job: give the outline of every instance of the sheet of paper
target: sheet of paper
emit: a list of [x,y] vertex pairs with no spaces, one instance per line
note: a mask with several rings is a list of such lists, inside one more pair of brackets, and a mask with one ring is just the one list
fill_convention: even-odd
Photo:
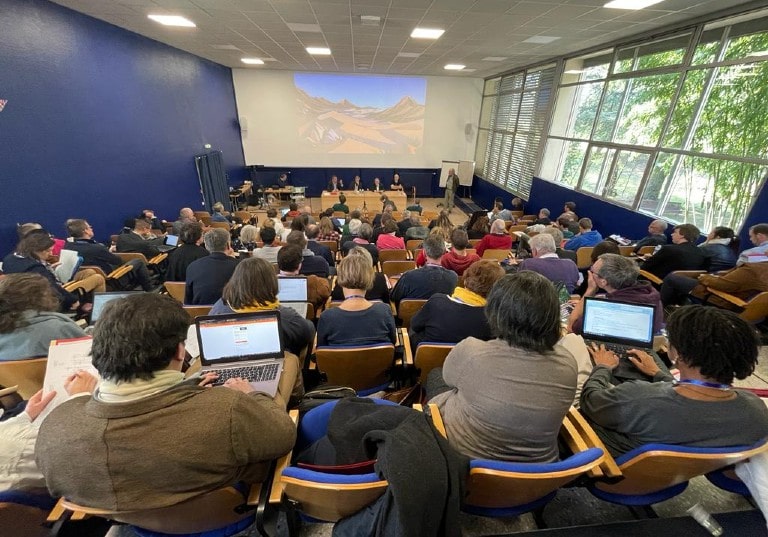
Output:
[[79,262],[78,253],[72,250],[63,249],[60,253],[59,260],[59,265],[54,269],[57,276],[62,283],[68,283],[74,275],[77,269]]
[[58,393],[42,413],[42,418],[54,408],[69,398],[69,396],[64,387],[65,380],[72,374],[81,369],[87,371],[98,378],[98,373],[91,363],[91,354],[92,337],[81,338],[52,341],[49,351],[44,382],[44,394],[54,390]]

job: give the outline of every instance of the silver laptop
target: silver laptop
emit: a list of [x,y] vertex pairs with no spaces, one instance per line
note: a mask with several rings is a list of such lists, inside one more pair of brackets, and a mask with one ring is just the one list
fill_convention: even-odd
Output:
[[158,250],[162,252],[168,252],[172,250],[178,246],[179,237],[174,235],[166,235],[164,240],[164,244],[158,246]]
[[215,372],[220,376],[215,384],[221,384],[229,378],[240,377],[249,381],[255,390],[274,397],[277,391],[283,367],[284,348],[280,326],[280,311],[272,311],[197,317],[195,321],[199,345],[202,373]]
[[95,292],[93,296],[93,303],[90,321],[90,326],[93,326],[98,320],[103,312],[104,308],[110,301],[123,298],[135,294],[143,293],[143,291],[124,291],[122,292]]
[[308,281],[306,277],[302,276],[280,276],[278,279],[278,299],[281,305],[292,308],[303,317],[306,318],[308,306]]
[[649,379],[628,360],[627,350],[632,348],[645,351],[652,356],[661,369],[667,370],[666,366],[653,350],[655,310],[653,305],[623,302],[604,298],[584,297],[583,336],[589,346],[592,343],[603,344],[619,356],[619,365],[614,369],[613,376],[622,379]]

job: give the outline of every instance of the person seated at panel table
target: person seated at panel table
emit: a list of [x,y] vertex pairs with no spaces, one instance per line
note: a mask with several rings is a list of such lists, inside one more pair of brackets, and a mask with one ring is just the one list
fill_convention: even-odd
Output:
[[584,295],[570,315],[567,325],[568,330],[578,334],[582,334],[583,324],[584,297],[595,297],[601,288],[606,292],[605,298],[626,302],[651,305],[655,306],[654,334],[659,333],[664,324],[664,311],[659,293],[647,280],[638,280],[639,274],[639,269],[636,263],[630,258],[613,253],[605,253],[600,255],[589,270],[587,287]]
[[58,312],[60,305],[59,299],[48,281],[42,275],[31,273],[6,274],[0,281],[0,361],[8,361],[47,356],[51,340],[84,337],[85,333],[72,319]]
[[467,232],[460,228],[453,229],[450,240],[452,246],[441,259],[442,266],[457,273],[458,276],[462,276],[468,268],[481,258],[475,253],[469,253],[466,251],[469,246],[469,241]]
[[278,179],[276,184],[277,188],[281,189],[289,187],[292,185],[291,181],[287,173],[281,173]]
[[343,187],[343,181],[339,179],[336,175],[332,175],[332,176],[327,186],[327,192],[339,192]]
[[487,296],[495,282],[505,275],[504,269],[496,262],[489,260],[480,260],[468,268],[464,274],[463,287],[456,287],[451,295],[439,293],[432,296],[411,320],[409,332],[413,352],[420,342],[457,343],[469,337],[474,337],[481,340],[490,340],[493,336],[484,311]]
[[640,268],[654,275],[663,280],[669,273],[679,270],[705,270],[708,263],[707,257],[704,251],[695,245],[701,235],[698,228],[691,224],[681,224],[675,226],[671,235],[672,244],[664,245],[642,263]]
[[489,249],[498,250],[509,250],[512,245],[512,238],[507,232],[504,220],[500,219],[497,219],[492,222],[490,229],[490,233],[482,237],[481,241],[477,244],[476,249],[477,254],[482,258],[484,251]]
[[602,235],[596,230],[592,230],[593,224],[591,219],[586,217],[580,219],[578,223],[579,227],[579,233],[575,236],[567,241],[563,248],[569,250],[577,250],[582,247],[592,247],[594,246],[603,240]]
[[360,176],[359,175],[355,175],[352,183],[351,188],[354,192],[360,192],[365,190],[365,188]]
[[733,312],[693,304],[675,310],[666,324],[669,340],[669,356],[680,372],[680,380],[676,381],[669,373],[661,371],[651,356],[640,350],[630,350],[632,363],[653,380],[626,382],[615,386],[611,381],[612,371],[618,363],[617,355],[601,346],[589,349],[596,365],[582,389],[580,408],[612,455],[617,456],[648,443],[657,443],[701,447],[721,447],[750,445],[768,436],[768,410],[760,398],[746,391],[733,390],[733,378],[744,379],[753,373],[757,362],[759,341],[753,328]]
[[371,191],[376,192],[383,192],[384,188],[379,177],[374,177],[373,182],[371,189]]
[[494,339],[485,342],[472,336],[459,342],[446,358],[444,366],[430,372],[425,388],[429,402],[437,404],[443,417],[449,443],[456,449],[469,457],[499,460],[534,462],[552,462],[558,459],[558,436],[562,421],[573,402],[577,384],[577,363],[569,351],[557,344],[560,337],[560,306],[556,289],[544,276],[528,271],[503,276],[494,284],[488,296],[485,311]]
[[259,483],[268,475],[270,462],[289,451],[295,442],[296,428],[286,411],[290,396],[303,393],[297,356],[286,353],[278,392],[274,398],[255,391],[247,381],[238,378],[226,380],[223,387],[205,387],[216,378],[212,375],[185,380],[182,370],[189,317],[180,304],[168,296],[144,293],[112,301],[108,304],[94,331],[92,361],[101,378],[93,396],[72,398],[53,409],[41,425],[35,450],[38,464],[54,497],[62,496],[88,507],[132,511],[165,507],[238,482]]
[[665,233],[668,226],[667,222],[657,219],[650,222],[648,226],[648,235],[637,241],[634,246],[633,253],[638,254],[640,249],[647,246],[652,246],[654,247],[668,244],[668,239]]
[[363,255],[349,255],[340,262],[337,269],[337,283],[341,286],[344,297],[342,304],[323,312],[318,321],[317,332],[317,346],[345,346],[390,343],[396,344],[397,340],[395,323],[390,306],[380,302],[371,302],[365,298],[366,292],[373,287],[374,271],[370,258]]
[[[390,292],[386,276],[382,273],[377,271],[374,274],[373,286],[365,292],[365,298],[370,301],[377,300],[388,304],[390,300]],[[350,256],[355,255],[363,256],[375,268],[372,256],[368,250],[362,245],[351,248],[346,255]],[[331,294],[331,300],[336,301],[340,301],[344,300],[343,291],[337,280]]]
[[400,176],[398,173],[394,173],[393,178],[389,186],[390,186],[390,190],[395,190],[402,191],[405,189],[405,185],[400,181]]
[[345,204],[347,200],[345,194],[340,194],[337,202],[332,206],[333,212],[342,212],[347,215],[350,211],[349,206]]
[[[81,306],[77,294],[67,291],[54,273],[54,267],[48,263],[54,243],[48,232],[42,229],[32,229],[18,243],[14,251],[6,256],[3,260],[2,266],[5,274],[24,273],[38,274],[46,279],[60,301],[59,311],[66,312],[74,310]],[[94,271],[86,269],[78,272],[73,279],[79,282],[79,286],[86,292],[104,292],[106,288],[105,279]]]

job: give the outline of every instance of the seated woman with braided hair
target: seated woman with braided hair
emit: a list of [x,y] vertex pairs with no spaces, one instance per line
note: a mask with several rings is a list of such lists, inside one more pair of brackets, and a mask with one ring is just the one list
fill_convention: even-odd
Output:
[[681,307],[671,315],[666,326],[669,336],[669,356],[676,364],[680,372],[680,381],[675,381],[668,373],[660,371],[652,357],[640,350],[629,350],[631,362],[641,371],[652,378],[651,382],[635,381],[612,385],[611,374],[619,359],[603,346],[589,348],[596,366],[582,388],[580,408],[610,452],[616,457],[644,444],[657,443],[702,447],[727,447],[753,444],[768,435],[768,410],[758,396],[731,388],[734,378],[743,379],[752,374],[757,362],[759,341],[753,328],[733,312],[696,305]]

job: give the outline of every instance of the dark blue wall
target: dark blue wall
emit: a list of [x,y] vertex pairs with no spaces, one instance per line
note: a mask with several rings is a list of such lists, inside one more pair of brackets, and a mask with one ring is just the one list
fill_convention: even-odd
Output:
[[[609,203],[551,182],[534,177],[529,200],[526,204],[526,213],[535,214],[541,207],[547,207],[554,215],[559,215],[566,201],[572,201],[577,204],[576,213],[580,216],[591,217],[595,228],[604,235],[616,234],[636,239],[647,235],[647,226],[654,218],[610,203]],[[491,208],[494,197],[501,196],[507,208],[509,207],[512,194],[482,179],[475,177],[472,191],[474,202],[486,208]],[[759,194],[751,211],[748,215],[740,234],[742,248],[751,247],[747,231],[751,225],[768,222],[768,189],[764,188]],[[700,230],[705,234],[710,230]]]
[[181,206],[200,207],[201,201],[193,156],[204,152],[205,143],[223,152],[231,183],[241,182],[245,173],[231,71],[232,70],[43,0],[0,0],[0,98],[9,101],[0,115],[0,183],[2,187],[0,231],[0,252],[8,252],[15,244],[15,223],[37,220],[57,236],[64,237],[63,223],[68,217],[86,217],[94,227],[101,240],[120,228],[124,217],[134,215],[143,208],[153,208],[161,218],[173,220]]

